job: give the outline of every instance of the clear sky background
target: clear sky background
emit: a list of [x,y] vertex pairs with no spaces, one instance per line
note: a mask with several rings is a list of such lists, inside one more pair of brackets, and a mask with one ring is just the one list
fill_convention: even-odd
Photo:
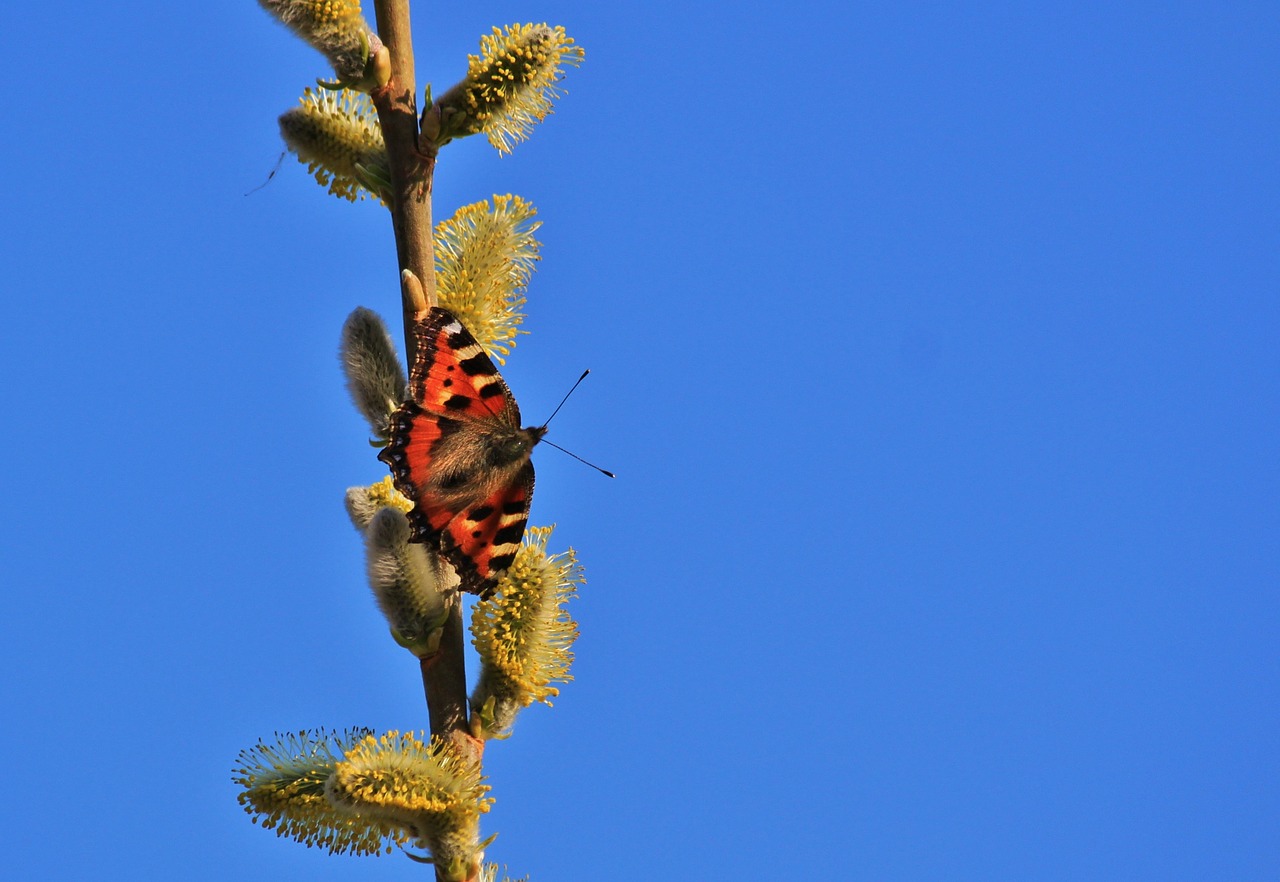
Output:
[[[532,524],[558,523],[552,549],[577,548],[589,580],[573,610],[582,628],[575,674],[554,709],[532,707],[486,757],[497,803],[484,829],[501,833],[488,856],[537,882],[577,880],[1273,880],[1280,877],[1280,469],[1280,164],[1280,20],[1275,3],[907,3],[417,2],[414,18],[419,80],[450,86],[490,25],[539,20],[563,25],[588,51],[555,115],[508,158],[477,138],[445,148],[436,184],[436,216],[495,193],[517,192],[539,207],[545,256],[529,292],[528,331],[503,371],[530,421],[541,420],[584,367],[594,373],[557,419],[551,439],[619,473],[612,482],[543,447]],[[341,508],[344,489],[385,475],[345,394],[334,354],[343,318],[359,304],[396,317],[399,297],[390,226],[381,207],[329,198],[291,157],[260,191],[281,150],[275,119],[326,66],[252,3],[145,3],[8,4],[1,13],[11,94],[1,148],[10,179],[0,226],[6,309],[0,340],[4,384],[2,734],[6,773],[0,876],[11,879],[410,880],[431,874],[402,857],[330,857],[255,828],[237,806],[231,775],[238,751],[275,732],[317,727],[421,728],[427,724],[416,661],[391,641],[364,585],[361,543]]]

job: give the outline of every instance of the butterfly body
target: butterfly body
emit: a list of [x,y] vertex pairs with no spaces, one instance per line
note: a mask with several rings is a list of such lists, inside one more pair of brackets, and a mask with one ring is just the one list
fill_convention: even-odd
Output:
[[410,398],[391,416],[389,445],[378,457],[390,466],[396,487],[416,505],[409,514],[415,540],[436,546],[459,573],[462,589],[484,596],[492,592],[500,575],[511,563],[523,537],[534,485],[531,451],[546,433],[545,427],[521,427],[518,406],[489,357],[451,312],[436,306],[412,327],[418,350],[410,375]]

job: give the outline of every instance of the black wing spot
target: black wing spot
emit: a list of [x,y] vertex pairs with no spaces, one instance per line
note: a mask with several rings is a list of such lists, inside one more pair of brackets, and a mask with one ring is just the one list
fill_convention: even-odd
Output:
[[495,544],[502,545],[520,542],[523,536],[524,528],[524,523],[515,523],[502,528],[495,535],[494,540]]
[[523,499],[504,503],[502,511],[506,515],[523,513],[526,508],[526,500]]
[[489,375],[494,375],[496,371],[492,363],[486,355],[481,351],[475,355],[457,362],[460,368],[470,376]]
[[443,407],[450,410],[463,410],[470,406],[472,399],[466,395],[456,394],[443,401]]
[[445,388],[452,387],[453,383],[452,379],[445,379],[442,384]]
[[467,515],[467,519],[472,522],[480,522],[492,515],[495,509],[491,506],[482,506],[473,510]]
[[501,385],[497,382],[493,382],[481,388],[479,392],[481,399],[486,399],[501,395],[502,393]]

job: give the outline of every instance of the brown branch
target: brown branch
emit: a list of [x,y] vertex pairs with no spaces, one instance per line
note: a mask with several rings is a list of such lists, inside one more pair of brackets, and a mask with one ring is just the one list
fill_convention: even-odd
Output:
[[435,156],[434,145],[426,154],[419,149],[415,74],[408,0],[375,0],[378,36],[390,53],[391,77],[387,84],[370,94],[378,113],[390,167],[392,189],[391,208],[399,271],[410,270],[421,283],[421,297],[416,297],[406,285],[402,303],[405,322],[406,356],[412,365],[415,344],[409,331],[411,321],[436,303],[431,198]]
[[[439,734],[447,734],[460,744],[471,741],[466,690],[464,643],[465,630],[461,614],[462,604],[458,596],[443,627],[439,648],[435,655],[420,661],[428,705],[431,732]],[[483,749],[483,741],[465,745],[476,755]],[[436,701],[440,695],[461,695],[461,701]]]
[[[425,153],[419,147],[415,76],[409,15],[409,0],[375,0],[378,35],[390,54],[391,80],[370,95],[378,111],[389,162],[392,186],[391,211],[400,273],[407,359],[411,366],[417,353],[411,324],[436,303],[431,199],[435,154],[434,145]],[[470,736],[464,653],[464,631],[460,598],[449,614],[438,653],[421,665],[432,734],[446,737],[478,761],[483,744]],[[405,275],[407,269],[417,281]]]
[[[408,0],[375,0],[378,36],[390,54],[391,77],[385,86],[370,94],[378,113],[388,158],[391,181],[391,209],[400,280],[406,356],[411,367],[416,357],[416,343],[412,325],[437,303],[431,201],[436,146],[419,138],[414,65]],[[480,762],[485,744],[470,734],[464,651],[465,636],[461,598],[456,594],[435,655],[420,664],[432,735],[448,738],[463,755]],[[443,878],[444,867],[436,866],[437,881]],[[479,864],[468,871],[478,874]]]

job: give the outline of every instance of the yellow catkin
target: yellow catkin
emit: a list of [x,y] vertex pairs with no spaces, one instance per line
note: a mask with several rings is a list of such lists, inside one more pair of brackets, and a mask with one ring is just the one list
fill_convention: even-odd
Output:
[[241,805],[262,827],[306,845],[326,848],[332,853],[372,855],[390,851],[393,845],[408,842],[411,836],[404,827],[341,810],[326,797],[326,785],[337,766],[339,756],[352,742],[365,734],[361,731],[333,734],[320,730],[282,736],[276,744],[261,743],[241,753],[241,765],[234,779],[243,789],[237,798]]
[[438,296],[441,304],[455,313],[491,357],[501,362],[515,342],[523,316],[521,309],[525,303],[525,290],[539,255],[539,242],[532,236],[541,224],[533,220],[537,210],[529,202],[508,193],[462,207],[451,218],[438,224],[435,232]]
[[413,509],[414,504],[408,499],[396,490],[391,477],[387,477],[366,487],[369,503],[375,507],[392,507],[406,513]]
[[559,693],[552,683],[570,681],[569,669],[573,659],[571,647],[578,634],[577,625],[564,608],[582,582],[582,574],[573,551],[548,556],[545,545],[553,528],[530,528],[513,564],[501,578],[495,596],[474,606],[472,624],[473,642],[490,674],[489,686],[497,697],[526,705],[538,700],[547,703]]
[[558,26],[553,28],[545,24],[514,24],[504,28],[494,28],[492,33],[482,38],[480,55],[470,55],[463,105],[467,120],[464,129],[466,133],[483,131],[493,146],[501,152],[509,152],[514,144],[526,138],[533,127],[550,113],[553,100],[561,94],[555,85],[561,77],[563,67],[580,64],[585,52]]
[[488,810],[493,802],[484,795],[491,788],[483,784],[478,764],[461,756],[449,742],[436,738],[424,743],[411,733],[401,733],[393,730],[381,736],[368,735],[352,747],[336,767],[328,788],[329,797],[356,813],[381,819],[390,824],[410,827],[420,836],[432,836],[467,823]]
[[307,167],[318,183],[327,188],[331,194],[352,201],[374,195],[368,187],[369,173],[388,179],[389,173],[385,146],[375,112],[367,96],[352,90],[314,90],[307,88],[300,101],[300,106],[283,114],[279,120],[281,133],[287,145]]

